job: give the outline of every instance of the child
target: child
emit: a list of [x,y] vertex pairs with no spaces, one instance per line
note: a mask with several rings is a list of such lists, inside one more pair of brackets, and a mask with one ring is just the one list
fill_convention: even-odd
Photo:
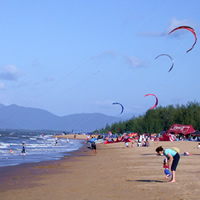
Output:
[[58,138],[56,136],[55,141],[55,146],[59,145],[58,144]]
[[132,143],[132,147],[134,147],[135,146],[133,141]]
[[165,168],[164,172],[166,176],[165,178],[167,179],[171,176],[171,172],[169,170],[169,165],[167,161],[167,159],[166,157],[163,161],[163,168]]
[[21,155],[25,155],[25,143],[22,143],[22,148]]
[[129,148],[129,145],[127,141],[125,141],[125,144],[126,148]]

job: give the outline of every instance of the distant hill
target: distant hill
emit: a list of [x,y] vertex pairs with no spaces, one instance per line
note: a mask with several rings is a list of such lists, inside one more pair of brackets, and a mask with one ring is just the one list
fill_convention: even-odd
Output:
[[44,130],[67,131],[83,131],[85,132],[103,128],[108,124],[109,125],[116,122],[122,121],[122,119],[118,117],[108,116],[103,114],[97,113],[93,113],[89,114],[89,113],[67,115],[62,117],[53,114],[47,111],[41,109],[25,107],[15,105],[11,105],[7,106],[0,104],[0,129],[16,129],[39,130]]

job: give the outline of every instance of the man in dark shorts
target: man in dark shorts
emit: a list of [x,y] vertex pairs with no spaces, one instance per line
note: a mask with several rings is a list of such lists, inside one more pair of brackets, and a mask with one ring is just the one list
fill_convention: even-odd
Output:
[[91,143],[91,147],[93,151],[94,155],[98,154],[97,153],[96,148],[96,144],[97,143],[93,142]]
[[93,137],[88,141],[90,144],[91,148],[93,151],[94,155],[98,154],[97,153],[96,149],[96,145],[95,140],[97,140],[97,139]]

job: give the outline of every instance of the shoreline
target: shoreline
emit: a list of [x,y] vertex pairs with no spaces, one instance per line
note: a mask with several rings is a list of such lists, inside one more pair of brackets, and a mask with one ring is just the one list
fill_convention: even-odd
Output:
[[[48,173],[54,173],[55,171],[55,166],[56,166],[63,162],[71,159],[75,157],[84,156],[86,156],[86,152],[90,151],[87,147],[87,145],[84,140],[82,142],[83,146],[81,148],[71,152],[64,152],[62,157],[58,160],[54,160],[42,161],[26,163],[21,163],[16,165],[10,166],[6,166],[0,167],[0,175],[1,179],[0,184],[0,193],[7,190],[27,187],[31,185],[29,183],[30,179],[35,179],[34,177],[30,177],[28,174],[32,174],[40,176],[40,175],[44,175]],[[59,138],[66,138],[61,136],[60,136]],[[36,169],[40,169],[40,171],[38,170],[34,170]],[[20,186],[15,184],[20,184]],[[45,166],[49,166],[50,167],[45,167]],[[82,140],[83,139],[80,139],[78,140]],[[74,139],[72,138],[71,138],[69,139]]]
[[[63,139],[67,139],[67,138],[71,140],[69,141],[75,141],[75,140],[79,141],[79,142],[81,146],[81,147],[78,148],[80,149],[73,150],[63,151],[59,152],[59,151],[57,152],[58,156],[57,158],[55,155],[55,158],[50,156],[48,160],[47,158],[45,161],[45,154],[42,155],[44,155],[44,159],[42,161],[42,159],[38,157],[37,161],[33,160],[32,161],[29,156],[29,159],[29,160],[25,162],[14,162],[14,161],[9,163],[3,164],[5,165],[0,166],[0,170],[1,169],[5,167],[9,167],[21,165],[21,164],[36,163],[47,161],[51,161],[58,160],[62,159],[62,157],[67,156],[70,154],[71,154],[71,152],[80,150],[83,147],[87,137],[86,135],[81,135],[77,137],[79,138],[74,139],[74,135],[70,134],[70,135],[67,136],[67,135],[50,136],[50,138],[54,138]],[[29,148],[28,150],[30,151]],[[15,152],[15,149],[14,150]]]
[[[173,199],[177,200],[184,199],[199,199],[199,193],[200,181],[199,181],[200,149],[196,148],[197,142],[183,142],[150,142],[150,147],[136,147],[125,148],[124,143],[105,144],[97,144],[97,156],[94,156],[92,151],[86,148],[73,153],[73,155],[57,161],[46,161],[41,163],[27,164],[20,167],[14,166],[8,170],[9,176],[5,181],[1,181],[0,191],[1,200],[12,200],[16,199],[25,200],[29,199],[38,200],[61,200],[66,199],[87,200],[94,199],[98,200],[135,199],[139,200],[147,199],[151,200],[160,199]],[[193,154],[192,156],[182,156],[177,169],[176,183],[168,183],[163,172],[162,163],[164,157],[156,156],[155,147],[162,146],[166,148],[177,146],[182,152],[187,151]],[[4,178],[7,175],[3,174]],[[4,189],[1,188],[4,184]]]

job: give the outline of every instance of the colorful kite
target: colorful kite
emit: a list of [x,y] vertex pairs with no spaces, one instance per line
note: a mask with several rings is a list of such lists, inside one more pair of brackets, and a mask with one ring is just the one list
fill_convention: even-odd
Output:
[[189,50],[188,49],[186,53],[187,53],[191,50],[192,50],[195,45],[197,41],[197,37],[195,32],[194,29],[188,26],[181,26],[179,27],[178,27],[172,30],[169,34],[170,34],[175,31],[180,29],[184,29],[188,30],[192,32],[195,38],[195,41],[191,48]]
[[115,102],[111,104],[116,105],[116,104],[120,105],[122,109],[120,114],[118,115],[121,115],[123,113],[124,109],[123,105],[117,102]]
[[144,97],[151,95],[155,97],[156,98],[156,102],[154,106],[149,109],[154,109],[158,104],[158,98],[153,94],[146,94]]
[[174,61],[170,55],[166,54],[162,54],[158,55],[155,59],[156,59],[161,56],[167,56],[171,59],[172,63],[171,67],[168,72],[170,72],[172,69],[174,65]]

